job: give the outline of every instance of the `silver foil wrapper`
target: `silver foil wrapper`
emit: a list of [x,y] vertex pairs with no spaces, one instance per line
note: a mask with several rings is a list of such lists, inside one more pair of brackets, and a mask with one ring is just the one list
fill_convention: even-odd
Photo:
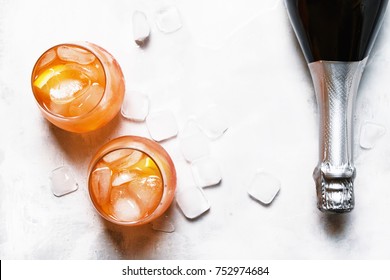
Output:
[[334,212],[339,213],[351,211],[354,207],[354,187],[353,183],[356,173],[353,163],[353,159],[352,142],[354,105],[357,91],[367,58],[361,61],[355,62],[317,61],[309,64],[309,66],[315,89],[320,119],[320,149],[319,162],[313,173],[313,176],[316,182],[317,196],[317,205],[320,210],[326,212]]

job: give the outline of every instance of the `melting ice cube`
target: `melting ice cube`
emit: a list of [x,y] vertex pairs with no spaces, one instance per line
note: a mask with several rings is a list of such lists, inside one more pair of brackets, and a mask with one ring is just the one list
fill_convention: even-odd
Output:
[[48,110],[49,111],[54,114],[62,116],[68,116],[69,114],[69,106],[67,106],[63,104],[59,104],[55,102],[51,101],[50,102],[49,106],[46,106],[46,104],[44,104],[45,106]]
[[158,231],[169,233],[175,232],[174,231],[175,229],[174,225],[170,222],[168,217],[166,216],[162,216],[152,222],[152,229]]
[[228,124],[223,112],[220,108],[216,106],[211,106],[213,107],[208,108],[197,120],[201,128],[208,137],[214,139],[218,138],[224,134],[227,130],[228,128]]
[[111,178],[112,172],[110,168],[109,167],[102,164],[98,167],[91,173],[91,177],[90,180],[93,193],[95,197],[101,205],[105,204],[108,201],[111,187]]
[[89,112],[96,107],[102,98],[104,93],[104,88],[97,83],[94,83],[79,97],[74,100],[70,105],[69,110],[69,114],[72,116],[80,116]]
[[185,216],[190,219],[193,219],[198,217],[210,209],[210,204],[204,194],[203,190],[197,187],[189,187],[180,189],[176,193],[176,201],[178,205],[182,211]]
[[156,19],[156,24],[159,30],[164,33],[170,33],[174,32],[178,30],[182,27],[182,23],[180,15],[178,9],[174,6],[168,6],[170,7],[165,7],[160,9],[156,12],[155,21]]
[[50,91],[50,97],[52,101],[56,103],[61,104],[67,103],[71,101],[76,97],[76,93],[77,93],[84,88],[84,86],[82,82],[78,80],[74,80],[68,79],[62,81],[56,85],[56,87],[51,88]]
[[117,150],[116,150],[107,154],[103,157],[103,160],[107,163],[111,163],[118,160],[130,155],[131,153],[132,155],[133,151],[132,149],[119,149]]
[[141,211],[136,201],[131,198],[127,197],[128,198],[120,198],[115,201],[113,205],[113,213],[116,218],[120,221],[137,221],[141,216]]
[[211,158],[209,157],[205,157],[207,158],[202,158],[193,162],[191,165],[194,178],[196,183],[198,187],[206,187],[216,185],[220,183],[222,179],[222,178],[219,166],[217,162]]
[[170,111],[161,111],[149,115],[146,120],[147,127],[152,138],[156,141],[162,141],[176,136],[178,132],[178,128],[176,120],[174,114]]
[[113,173],[112,186],[119,186],[123,184],[127,183],[139,176],[136,172],[132,172],[127,170],[122,171],[114,174]]
[[150,27],[147,21],[146,15],[143,12],[139,11],[134,11],[132,20],[133,24],[133,36],[135,41],[137,45],[141,47],[145,45],[147,42],[149,38],[150,34]]
[[374,123],[367,122],[362,125],[361,129],[360,138],[360,146],[364,149],[372,149],[375,145],[378,140],[386,133],[386,131],[385,127],[375,123]]
[[109,164],[112,169],[119,170],[124,170],[129,169],[133,167],[137,164],[140,163],[144,155],[142,152],[136,150],[128,149],[128,150],[132,151],[130,154],[124,157],[112,162]]
[[69,167],[65,166],[63,166],[53,170],[51,174],[51,189],[54,195],[57,196],[62,196],[75,191],[78,189],[78,185],[76,181],[72,171]]
[[198,134],[201,130],[198,123],[192,118],[190,118],[186,123],[184,127],[180,132],[180,136],[183,137],[190,137],[190,136]]
[[184,187],[189,186],[193,186],[195,188],[196,184],[194,180],[190,164],[186,161],[182,160],[180,161],[175,161],[175,166],[177,177],[177,185],[178,189]]
[[137,197],[139,199],[141,212],[144,214],[151,214],[158,206],[161,200],[163,189],[162,182],[159,176],[149,176],[147,177],[138,177],[137,179],[133,180],[129,183],[129,190],[133,197]]
[[128,119],[135,121],[144,121],[146,118],[149,112],[149,100],[147,96],[143,94],[136,92],[126,92],[126,94],[121,108],[121,112],[122,116]]
[[266,205],[271,203],[280,190],[281,183],[277,178],[270,174],[265,172],[257,172],[254,176],[252,180],[248,189],[248,193],[255,199]]
[[95,65],[85,65],[75,69],[81,72],[87,76],[90,80],[91,81],[95,81],[101,84],[104,84],[104,82],[100,81],[102,78],[105,78],[104,75],[103,69],[98,66],[100,65],[97,64]]
[[198,132],[191,135],[188,135],[180,138],[180,144],[183,155],[187,161],[192,162],[196,160],[209,155],[210,154],[209,141],[207,137],[203,132],[199,131]]
[[59,46],[57,50],[57,54],[60,59],[65,61],[74,62],[79,64],[86,65],[91,63],[95,60],[95,56],[91,53],[83,49],[73,46]]
[[56,51],[53,49],[51,49],[41,56],[39,63],[39,67],[43,67],[48,64],[56,58]]

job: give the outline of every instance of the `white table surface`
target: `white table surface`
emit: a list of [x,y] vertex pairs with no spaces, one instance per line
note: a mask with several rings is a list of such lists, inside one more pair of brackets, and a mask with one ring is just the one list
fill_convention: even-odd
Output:
[[[356,105],[354,158],[357,171],[355,183],[356,207],[350,214],[327,216],[316,209],[315,187],[311,174],[318,160],[318,114],[311,78],[289,22],[282,1],[274,0],[121,1],[95,0],[72,0],[62,1],[40,0],[0,0],[0,259],[388,259],[390,255],[390,13],[386,17],[360,86]],[[123,70],[128,90],[137,90],[148,95],[151,101],[151,112],[163,109],[172,110],[181,129],[188,119],[213,103],[226,111],[229,129],[222,137],[210,143],[212,156],[220,164],[223,180],[220,185],[205,189],[212,209],[196,220],[186,220],[175,202],[166,214],[176,230],[172,233],[154,231],[150,224],[135,228],[123,228],[104,222],[94,210],[89,200],[86,184],[87,166],[92,156],[101,145],[118,136],[131,134],[149,137],[145,123],[133,123],[120,116],[102,129],[86,134],[75,134],[63,131],[45,121],[38,110],[31,91],[30,78],[33,65],[41,53],[54,44],[80,40],[91,41],[109,50],[117,59]],[[281,192],[268,208],[247,196],[247,186],[255,171],[260,168],[276,175],[282,182]],[[76,192],[60,198],[51,194],[49,177],[52,170],[63,165],[71,166],[80,186]],[[154,19],[157,9],[174,4],[180,13],[184,27],[175,33],[163,34],[156,27]],[[138,8],[147,15],[152,31],[149,47],[140,50],[133,42],[131,14]],[[371,150],[362,150],[358,144],[360,127],[367,120],[386,126],[387,132]],[[162,143],[177,163],[182,159],[177,138]]]

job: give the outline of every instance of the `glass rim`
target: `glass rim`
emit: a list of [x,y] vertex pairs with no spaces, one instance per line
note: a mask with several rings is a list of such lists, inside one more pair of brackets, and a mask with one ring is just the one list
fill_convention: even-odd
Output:
[[[63,120],[75,120],[84,118],[93,113],[98,106],[100,105],[107,90],[107,76],[106,71],[107,73],[106,67],[96,53],[89,45],[93,47],[102,48],[97,45],[93,43],[85,41],[86,42],[79,42],[63,43],[57,44],[49,48],[41,54],[34,64],[33,69],[31,75],[31,88],[35,99],[39,107],[51,116]],[[34,74],[36,70],[38,63],[45,54],[51,50],[52,50],[61,46],[72,46],[80,48],[86,50],[94,55],[99,62],[102,67],[105,83],[103,94],[95,106],[88,111],[78,116],[72,116],[66,117],[52,112],[45,106],[44,106],[39,102],[33,85],[34,81]]]

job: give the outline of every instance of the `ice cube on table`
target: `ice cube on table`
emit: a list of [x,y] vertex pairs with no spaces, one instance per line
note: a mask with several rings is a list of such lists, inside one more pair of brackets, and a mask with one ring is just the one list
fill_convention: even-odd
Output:
[[167,216],[162,216],[152,222],[152,229],[156,231],[166,232],[167,233],[171,233],[175,231],[175,228],[173,224],[172,224]]
[[68,194],[77,190],[78,188],[78,184],[70,167],[66,166],[62,166],[53,170],[51,174],[51,187],[52,193],[56,196],[62,196]]
[[176,201],[181,210],[186,217],[190,219],[194,219],[198,217],[210,209],[210,204],[205,195],[202,189],[197,187],[188,187],[182,188],[177,190],[176,195]]
[[156,141],[161,141],[175,137],[178,133],[178,128],[176,120],[174,115],[171,111],[165,110],[166,111],[161,111],[150,114],[148,116],[146,119],[146,123],[150,134],[152,138]]
[[203,157],[207,157],[210,153],[209,140],[203,132],[199,131],[191,135],[184,136],[180,138],[180,144],[181,150],[185,159],[190,162],[192,162]]
[[157,27],[161,32],[166,33],[170,33],[174,32],[178,30],[182,27],[182,23],[180,15],[178,9],[174,6],[170,6],[159,9],[156,13],[155,18],[155,19]]
[[380,138],[386,133],[386,128],[379,124],[369,122],[365,122],[362,126],[361,128],[360,139],[360,144],[361,148],[366,149],[372,149]]
[[193,176],[198,187],[206,187],[216,185],[220,183],[222,179],[220,168],[217,162],[213,159],[209,157],[205,157],[192,162],[191,166],[192,170]]
[[140,219],[141,217],[141,211],[139,206],[135,200],[129,197],[125,197],[127,198],[120,198],[115,201],[113,205],[113,214],[116,219],[120,221],[127,222],[136,221]]
[[122,104],[121,111],[122,116],[126,118],[127,119],[134,121],[138,121],[140,122],[145,120],[149,112],[149,103],[150,105],[149,99],[147,96],[141,93],[130,91],[132,92],[126,92],[126,94],[124,100]]
[[112,172],[110,168],[109,167],[102,164],[98,168],[97,166],[91,174],[90,182],[92,190],[93,193],[99,204],[104,204],[109,201],[109,197],[111,186],[111,180]]
[[209,108],[202,114],[197,118],[197,122],[198,122],[200,127],[209,138],[214,139],[221,137],[227,130],[228,128],[228,123],[223,111],[217,106],[213,106]]
[[279,180],[273,175],[266,172],[261,171],[256,173],[253,178],[249,186],[248,191],[249,195],[255,199],[266,205],[270,204],[273,200],[280,190],[281,184]]
[[83,65],[86,65],[91,63],[95,60],[95,56],[90,52],[81,48],[73,46],[59,46],[57,49],[57,54],[60,59],[64,61],[73,62]]
[[186,161],[183,160],[179,161],[175,161],[175,166],[177,177],[177,188],[179,189],[185,187],[192,186],[196,187],[196,184],[193,177],[192,170],[190,164]]
[[150,27],[148,23],[146,15],[141,11],[136,10],[133,14],[132,20],[133,26],[133,37],[135,42],[138,46],[142,47],[148,42],[150,34]]
[[183,128],[183,129],[180,130],[180,136],[183,137],[187,137],[198,134],[199,132],[203,132],[202,131],[199,125],[194,118],[190,118],[186,123]]

